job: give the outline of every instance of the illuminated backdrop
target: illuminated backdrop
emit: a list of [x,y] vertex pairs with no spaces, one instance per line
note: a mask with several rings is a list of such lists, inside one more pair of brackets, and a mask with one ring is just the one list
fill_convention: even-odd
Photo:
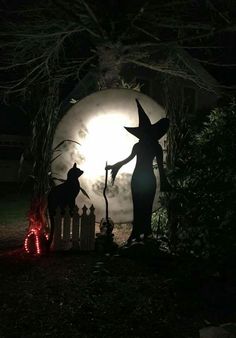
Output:
[[[73,139],[81,144],[67,142],[63,144],[61,156],[55,160],[52,166],[53,176],[65,179],[67,172],[75,162],[84,173],[80,178],[81,187],[86,190],[90,198],[91,202],[80,192],[76,202],[78,206],[94,204],[96,216],[96,221],[100,221],[105,215],[105,204],[103,196],[103,191],[105,176],[105,163],[113,164],[127,157],[131,152],[133,146],[138,140],[137,138],[126,131],[124,127],[134,127],[138,126],[138,114],[135,99],[138,99],[153,124],[166,115],[164,109],[149,97],[141,93],[127,89],[110,89],[97,92],[90,95],[73,105],[59,123],[56,130],[53,146],[66,139]],[[109,188],[107,192],[107,196],[109,200],[109,216],[113,219],[115,223],[127,223],[132,221],[132,201],[130,183],[136,159],[135,157],[130,163],[122,167],[117,176],[114,186],[109,183]],[[159,189],[159,179],[157,179],[157,191],[153,207],[154,210],[157,206],[158,195]],[[164,137],[160,141],[163,147]],[[154,170],[157,177],[158,177],[158,170]]]

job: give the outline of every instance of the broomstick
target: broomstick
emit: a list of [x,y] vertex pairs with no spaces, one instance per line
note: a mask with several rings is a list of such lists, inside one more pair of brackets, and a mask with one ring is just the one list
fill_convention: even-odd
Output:
[[106,210],[106,217],[105,217],[107,229],[107,235],[110,235],[112,231],[112,227],[109,220],[108,213],[108,200],[106,195],[107,185],[108,176],[107,161],[106,163],[105,172],[106,170],[105,179],[105,185],[103,191],[103,195],[105,200]]

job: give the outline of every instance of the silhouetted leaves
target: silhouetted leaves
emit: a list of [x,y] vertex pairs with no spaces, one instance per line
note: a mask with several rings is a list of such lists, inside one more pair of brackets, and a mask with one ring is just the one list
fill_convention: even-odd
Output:
[[236,145],[235,137],[236,133],[236,119],[235,102],[223,107],[213,110],[202,125],[197,132],[194,120],[193,125],[189,124],[190,135],[185,139],[185,143],[178,154],[176,165],[170,174],[170,178],[176,187],[174,212],[177,220],[177,235],[178,239],[177,250],[187,252],[197,256],[224,258],[229,257],[236,253],[236,246],[235,242],[236,234],[235,222],[236,218]]

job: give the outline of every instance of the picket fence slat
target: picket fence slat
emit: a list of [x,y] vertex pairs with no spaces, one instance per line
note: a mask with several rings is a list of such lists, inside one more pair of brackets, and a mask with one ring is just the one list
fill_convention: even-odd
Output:
[[65,212],[64,218],[63,235],[63,239],[66,243],[67,242],[70,240],[70,230],[71,218],[69,209],[67,208]]
[[79,208],[76,206],[73,213],[73,216],[71,217],[69,208],[66,208],[64,215],[61,215],[61,210],[59,209],[56,210],[56,214],[54,218],[54,233],[53,240],[51,248],[52,251],[67,250],[72,249],[79,249],[83,251],[89,251],[94,250],[95,244],[95,209],[93,205],[88,209],[85,205],[82,209],[82,215],[79,214]]
[[61,213],[60,209],[57,209],[56,212],[55,219],[54,217],[54,222],[56,226],[56,231],[54,231],[53,242],[53,247],[57,248],[57,250],[60,250],[62,237],[63,221],[62,216],[61,218]]
[[80,220],[79,209],[76,205],[75,208],[72,221],[72,247],[78,249],[79,247],[79,228]]

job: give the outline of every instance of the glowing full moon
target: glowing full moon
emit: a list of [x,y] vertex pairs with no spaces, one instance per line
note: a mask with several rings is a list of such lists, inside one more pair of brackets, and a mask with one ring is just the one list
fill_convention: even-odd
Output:
[[[73,105],[59,123],[56,130],[53,145],[54,147],[64,140],[73,140],[79,143],[66,142],[61,146],[62,154],[52,163],[52,169],[53,175],[59,178],[66,178],[67,171],[72,167],[75,162],[84,173],[80,178],[80,184],[90,197],[90,201],[81,191],[76,200],[77,205],[81,208],[85,204],[88,208],[92,203],[95,207],[96,219],[99,222],[105,215],[105,203],[103,195],[103,190],[105,182],[105,163],[112,164],[124,159],[130,155],[133,145],[138,142],[137,138],[125,130],[125,127],[137,127],[139,123],[137,107],[135,99],[138,99],[149,118],[152,124],[156,122],[166,115],[164,109],[153,100],[144,94],[132,90],[124,89],[110,89],[97,92],[90,95]],[[136,159],[135,157],[131,162],[121,168],[116,177],[115,183],[112,187],[110,180],[108,184],[107,196],[109,201],[109,215],[115,223],[128,223],[132,221],[133,215],[133,211],[130,182]],[[153,206],[154,211],[157,206],[159,191],[159,180],[158,171],[154,170],[157,177],[157,191]],[[159,141],[163,145],[164,137]]]

